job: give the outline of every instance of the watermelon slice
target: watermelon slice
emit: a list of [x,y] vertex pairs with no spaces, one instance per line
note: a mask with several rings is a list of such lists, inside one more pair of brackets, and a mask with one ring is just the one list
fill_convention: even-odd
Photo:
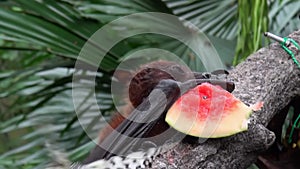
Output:
[[190,90],[180,97],[171,107],[168,111],[166,115],[165,121],[172,127],[179,131],[188,135],[205,138],[215,138],[228,136],[247,130],[248,126],[248,120],[250,115],[253,111],[258,110],[262,107],[263,103],[261,102],[249,107],[242,102],[227,91],[223,89],[219,86],[215,86],[209,83],[203,83]]

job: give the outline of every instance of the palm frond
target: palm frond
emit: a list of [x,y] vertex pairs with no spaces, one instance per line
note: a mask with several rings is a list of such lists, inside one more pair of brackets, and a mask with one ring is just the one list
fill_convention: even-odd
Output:
[[298,15],[299,15],[300,9],[299,10],[300,2],[298,1],[271,1],[269,5],[269,10],[270,10],[268,15],[270,23],[269,25],[270,32],[283,36],[286,36],[292,32],[297,30],[300,26]]
[[[111,90],[113,72],[121,63],[128,64],[132,62],[141,64],[152,60],[165,59],[174,59],[173,55],[177,55],[179,59],[189,65],[191,69],[199,71],[206,71],[204,59],[218,56],[213,46],[222,54],[221,60],[217,59],[209,62],[225,63],[230,66],[235,50],[238,29],[237,12],[238,7],[237,0],[220,1],[216,0],[185,1],[179,0],[124,0],[120,1],[104,0],[74,0],[41,1],[8,0],[0,2],[0,101],[0,120],[1,144],[7,144],[6,148],[1,146],[0,166],[7,168],[44,168],[55,156],[53,150],[58,150],[62,152],[72,161],[80,161],[95,144],[90,140],[96,138],[99,128],[103,127],[111,112],[115,110]],[[282,33],[294,29],[300,25],[295,20],[297,11],[296,7],[299,2],[293,1],[279,3],[273,0],[269,5],[270,10],[269,17],[271,30],[276,30]],[[144,18],[115,20],[143,12],[159,12],[180,17],[166,22],[163,18],[148,15]],[[107,51],[105,42],[91,38],[96,31],[106,26],[110,24],[103,37],[107,40],[121,39]],[[175,36],[162,35],[167,32],[173,35],[184,34],[186,39],[191,38],[194,45],[191,49],[190,41],[178,41]],[[92,45],[95,50],[87,52],[91,55],[80,54],[85,44]],[[189,21],[208,34],[208,38],[191,27]],[[154,30],[159,33],[132,34],[135,30],[152,31]],[[105,56],[98,69],[97,58],[100,54]],[[74,68],[76,62],[86,66]],[[201,41],[192,37],[200,36]],[[97,101],[92,100],[93,96]]]

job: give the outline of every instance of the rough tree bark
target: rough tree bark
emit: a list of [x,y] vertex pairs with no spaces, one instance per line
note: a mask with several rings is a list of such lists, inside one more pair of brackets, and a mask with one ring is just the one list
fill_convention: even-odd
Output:
[[[281,110],[295,97],[300,95],[300,70],[292,60],[290,56],[284,51],[278,43],[274,43],[269,46],[261,49],[255,53],[248,57],[248,59],[233,69],[230,73],[229,78],[235,82],[236,88],[233,94],[247,104],[253,104],[259,101],[263,101],[264,105],[261,111],[254,112],[251,116],[251,120],[248,131],[229,137],[218,139],[208,139],[205,143],[191,145],[182,143],[160,154],[155,159],[151,168],[181,168],[185,169],[190,168],[203,168],[207,169],[211,168],[226,169],[239,169],[246,168],[254,162],[255,162],[259,153],[269,148],[275,140],[275,136],[273,132],[268,130],[265,126],[269,123],[273,116]],[[300,43],[300,29],[289,36]],[[292,47],[297,59],[300,60],[300,52]]]

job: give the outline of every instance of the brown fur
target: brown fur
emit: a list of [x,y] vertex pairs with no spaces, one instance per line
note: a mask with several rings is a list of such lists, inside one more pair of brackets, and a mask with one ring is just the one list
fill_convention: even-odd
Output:
[[[191,72],[188,67],[179,64],[175,62],[167,61],[155,61],[157,62],[152,62],[148,64],[142,65],[139,70],[135,71],[138,73],[132,75],[133,77],[129,84],[129,102],[124,106],[122,114],[118,112],[113,115],[109,123],[109,125],[102,129],[99,135],[99,143],[101,143],[105,137],[111,133],[117,126],[125,120],[128,115],[132,112],[133,108],[137,108],[151,92],[160,81],[164,79],[172,79],[178,81],[184,81],[193,78],[193,74]],[[149,135],[154,136],[161,133],[163,131],[154,131],[154,130],[149,133]],[[157,128],[165,128],[169,125],[160,123]]]

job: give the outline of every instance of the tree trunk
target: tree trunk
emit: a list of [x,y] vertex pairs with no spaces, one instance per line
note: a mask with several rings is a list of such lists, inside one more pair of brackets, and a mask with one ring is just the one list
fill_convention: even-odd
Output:
[[[171,149],[164,151],[157,156],[152,164],[152,168],[181,168],[185,169],[192,168],[198,168],[239,169],[246,168],[256,161],[258,155],[263,151],[269,148],[275,140],[275,134],[267,129],[266,127],[274,115],[284,108],[292,99],[300,94],[300,70],[287,53],[282,48],[279,43],[274,43],[269,46],[261,49],[255,53],[248,57],[248,59],[237,66],[230,72],[229,78],[236,83],[236,88],[233,94],[247,104],[253,104],[259,101],[265,102],[262,110],[254,112],[251,116],[251,120],[248,131],[237,134],[233,136],[217,139],[208,139],[205,143],[189,144],[181,143],[176,145]],[[300,43],[300,29],[289,36]],[[297,59],[300,60],[300,52],[294,47],[290,47],[293,51]],[[162,148],[168,147],[170,145],[166,145]]]

